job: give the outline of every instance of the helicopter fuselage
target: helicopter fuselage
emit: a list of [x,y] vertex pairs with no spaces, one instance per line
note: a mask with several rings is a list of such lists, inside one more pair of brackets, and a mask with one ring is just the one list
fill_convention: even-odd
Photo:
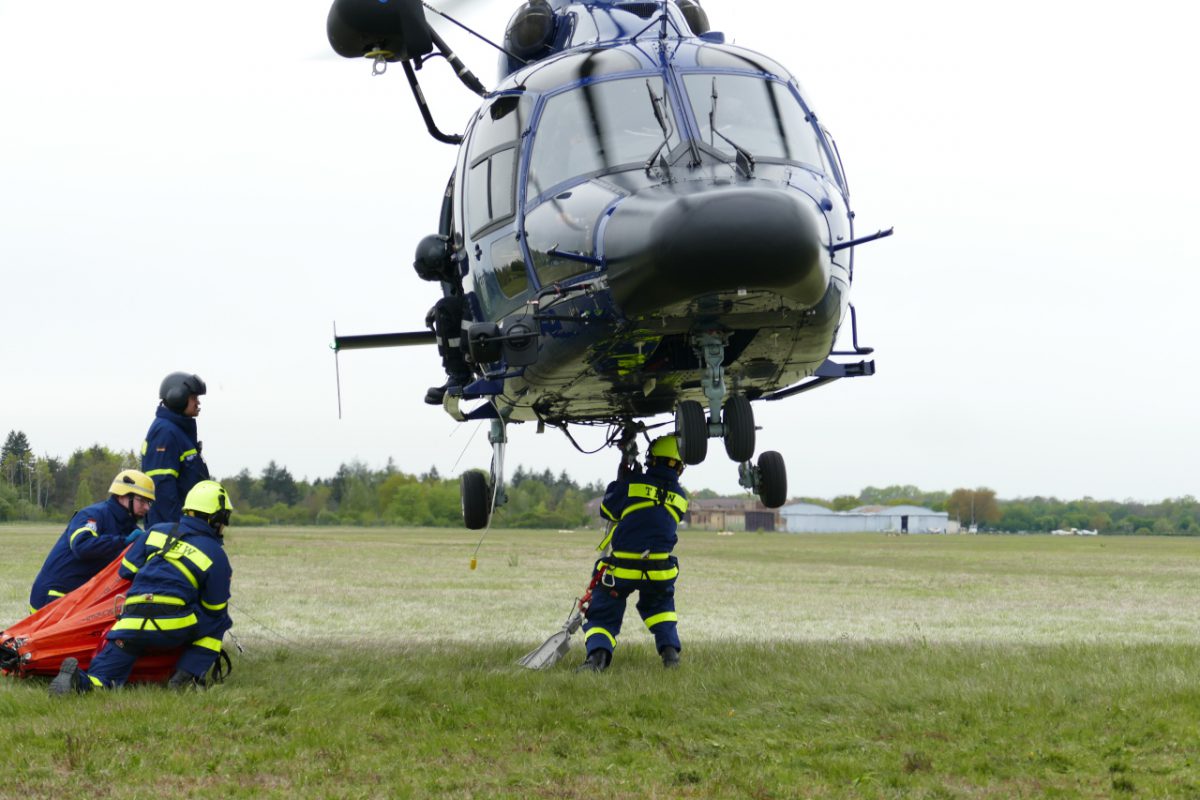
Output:
[[504,419],[563,423],[613,421],[669,413],[681,400],[705,398],[703,342],[719,342],[728,390],[755,400],[813,375],[827,359],[848,308],[853,246],[853,216],[837,151],[794,78],[777,61],[723,42],[719,34],[692,35],[674,4],[644,3],[660,10],[644,17],[608,3],[559,4],[558,52],[511,71],[468,123],[452,183],[448,237],[462,283],[465,331],[492,322],[508,341],[503,358],[477,363],[484,377],[466,388],[461,399],[484,398]]

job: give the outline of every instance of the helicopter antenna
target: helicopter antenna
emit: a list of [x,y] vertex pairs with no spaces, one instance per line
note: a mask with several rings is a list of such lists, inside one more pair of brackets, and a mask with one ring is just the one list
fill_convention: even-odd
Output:
[[335,362],[335,379],[338,410],[338,419],[342,420],[342,409],[340,393],[340,377],[339,354],[339,350],[336,344],[337,340],[336,325],[336,320],[333,323],[333,334],[335,344],[330,347],[334,350]]
[[522,58],[492,41],[453,17],[423,1],[422,5],[427,9],[442,17],[489,45],[495,49],[524,64],[529,64],[528,60]]

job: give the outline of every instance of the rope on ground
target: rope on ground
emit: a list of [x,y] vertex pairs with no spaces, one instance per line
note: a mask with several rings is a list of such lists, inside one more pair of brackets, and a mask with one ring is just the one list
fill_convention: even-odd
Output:
[[[301,644],[281,634],[239,607],[230,602],[229,607],[239,615],[247,619],[289,646],[298,649]],[[242,650],[239,643],[238,648]]]

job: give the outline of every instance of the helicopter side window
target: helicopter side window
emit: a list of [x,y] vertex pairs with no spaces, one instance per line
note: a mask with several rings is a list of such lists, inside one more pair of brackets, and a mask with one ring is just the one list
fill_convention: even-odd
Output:
[[573,178],[636,166],[640,169],[657,151],[668,152],[681,141],[661,78],[641,76],[586,84],[548,99],[537,128],[530,164],[527,197],[534,197]]
[[497,152],[472,166],[468,180],[468,216],[476,232],[491,223],[512,216],[514,209],[514,187],[516,156],[516,148],[508,148]]
[[[822,125],[821,130],[828,145],[836,166],[836,171],[837,179],[844,192],[849,193],[848,184],[836,142],[827,129]],[[831,169],[830,174],[835,174]]]
[[700,131],[702,141],[730,158],[736,157],[738,146],[756,158],[778,159],[803,163],[818,169],[824,169],[820,143],[816,133],[803,108],[785,84],[757,76],[726,74],[689,74],[683,78]]
[[505,236],[494,242],[490,250],[492,266],[495,272],[497,283],[504,296],[510,299],[516,298],[524,293],[529,285],[529,279],[523,254],[518,241],[515,237]]
[[474,237],[493,224],[511,217],[515,210],[515,186],[517,155],[517,144],[526,125],[530,103],[525,96],[506,95],[499,98],[481,111],[472,132],[468,155],[469,166],[465,190],[467,227]]
[[505,95],[500,97],[480,112],[480,118],[474,129],[471,145],[471,157],[481,155],[504,145],[514,142],[519,138],[527,120],[529,100],[522,95]]

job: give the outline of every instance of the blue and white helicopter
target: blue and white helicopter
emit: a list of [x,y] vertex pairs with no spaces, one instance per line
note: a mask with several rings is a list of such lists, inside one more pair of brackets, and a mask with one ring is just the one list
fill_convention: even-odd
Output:
[[[419,243],[415,267],[420,277],[441,282],[443,297],[428,320],[435,332],[335,336],[334,350],[438,343],[449,380],[426,396],[458,420],[490,419],[493,456],[490,475],[471,470],[462,477],[462,507],[467,528],[483,529],[503,497],[503,460],[509,422],[561,428],[576,447],[570,425],[607,426],[606,445],[619,447],[626,470],[635,464],[638,436],[657,426],[673,424],[685,463],[704,461],[710,437],[722,439],[728,456],[739,465],[740,483],[774,509],[787,499],[786,466],[778,451],[756,452],[753,402],[781,400],[839,379],[874,374],[874,360],[835,362],[833,356],[864,357],[849,296],[855,247],[891,234],[891,229],[856,238],[843,166],[833,140],[790,73],[772,58],[724,42],[696,0],[622,1],[527,0],[512,16],[501,47],[499,84],[488,92],[427,22],[421,0],[334,0],[328,19],[329,40],[339,55],[372,60],[376,74],[400,62],[431,136],[458,147],[458,161],[443,197],[439,232]],[[445,58],[465,85],[484,99],[461,135],[447,135],[436,126],[416,75],[433,58]],[[838,330],[849,321],[853,349],[834,351]],[[672,414],[674,422],[646,423],[656,416]]]

